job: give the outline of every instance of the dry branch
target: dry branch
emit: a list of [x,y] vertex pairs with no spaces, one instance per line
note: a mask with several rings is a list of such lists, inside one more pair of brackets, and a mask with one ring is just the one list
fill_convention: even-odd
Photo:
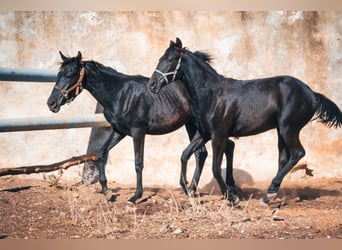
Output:
[[27,174],[45,172],[49,172],[61,169],[67,169],[72,166],[81,164],[88,161],[95,161],[97,160],[97,156],[96,152],[91,154],[87,155],[76,156],[61,162],[56,163],[48,165],[25,166],[14,168],[6,168],[0,169],[0,176],[11,175]]

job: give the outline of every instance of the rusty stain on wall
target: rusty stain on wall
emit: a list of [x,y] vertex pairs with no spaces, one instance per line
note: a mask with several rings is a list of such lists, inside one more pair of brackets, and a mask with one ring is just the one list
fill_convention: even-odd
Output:
[[[177,11],[67,12],[34,12],[0,12],[0,67],[52,69],[57,70],[60,62],[58,50],[72,57],[81,51],[85,60],[93,59],[127,74],[151,75],[159,58],[169,44],[169,40],[181,37],[184,46],[192,50],[203,50],[212,54],[215,58],[213,65],[220,74],[241,79],[248,79],[286,74],[294,76],[305,82],[313,89],[324,94],[342,107],[342,11],[316,12],[298,12],[277,11],[265,12]],[[12,167],[31,164],[56,162],[86,152],[91,129],[70,129],[65,130],[7,133],[0,134],[0,167]],[[14,83],[0,82],[0,118],[51,116],[84,113],[95,113],[96,101],[85,91],[70,105],[63,107],[59,114],[51,114],[46,105],[46,100],[52,88],[53,83]],[[144,179],[145,185],[164,184],[178,186],[181,153],[188,143],[187,136],[183,128],[173,133],[162,136],[148,136],[146,140]],[[315,177],[342,176],[341,130],[330,129],[316,122],[311,122],[302,130],[301,139],[307,153],[303,161],[310,169],[314,169]],[[236,149],[234,159],[235,172],[239,179],[270,180],[277,171],[277,138],[274,130],[266,133],[236,140]],[[111,151],[107,169],[108,179],[120,183],[135,183],[133,148],[131,139],[127,138]],[[208,143],[209,153],[200,185],[205,186],[212,181],[210,143]],[[69,171],[69,178],[79,178],[81,170]],[[190,170],[193,170],[194,162],[192,157]]]

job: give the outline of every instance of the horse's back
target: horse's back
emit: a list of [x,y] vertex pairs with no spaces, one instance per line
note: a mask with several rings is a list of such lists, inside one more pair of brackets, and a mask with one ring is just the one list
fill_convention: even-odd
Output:
[[279,126],[279,123],[286,123],[294,127],[296,122],[299,127],[304,126],[312,117],[315,111],[315,97],[313,91],[303,82],[291,76],[277,76],[275,77],[263,78],[259,79],[242,81],[236,80],[234,88],[235,102],[237,112],[233,132],[233,136],[246,136],[260,133]]

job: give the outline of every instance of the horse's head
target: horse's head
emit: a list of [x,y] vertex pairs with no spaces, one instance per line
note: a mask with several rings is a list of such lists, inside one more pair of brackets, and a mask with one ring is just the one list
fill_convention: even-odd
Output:
[[182,43],[180,39],[176,37],[176,42],[170,41],[169,47],[160,59],[158,64],[148,83],[149,89],[154,93],[158,93],[161,88],[165,85],[171,81],[179,80],[180,76],[180,71],[181,61],[184,53],[184,49],[182,47]]
[[55,85],[48,99],[47,104],[51,111],[57,113],[60,109],[60,107],[67,103],[71,102],[82,90],[82,83],[84,76],[84,72],[85,70],[82,63],[82,56],[79,51],[77,56],[69,58],[63,55],[62,52],[59,52],[61,57],[63,61],[57,76],[57,80]]

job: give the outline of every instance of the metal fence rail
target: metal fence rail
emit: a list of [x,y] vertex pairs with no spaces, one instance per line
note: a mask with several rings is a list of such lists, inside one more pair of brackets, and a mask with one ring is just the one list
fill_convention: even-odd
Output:
[[[59,116],[53,117],[44,117],[22,118],[4,119],[0,119],[0,132],[5,132],[26,131],[37,130],[60,129],[78,128],[91,127],[109,127],[110,125],[106,120],[102,114],[91,114],[87,115],[82,115],[63,117]],[[0,68],[0,81],[14,81],[37,82],[55,82],[56,78],[57,72],[53,71],[42,70],[36,69],[22,69],[4,68]]]
[[26,69],[4,68],[0,68],[0,81],[15,81],[36,82],[54,82],[56,81],[57,73],[58,72],[50,70],[30,69]]
[[61,129],[79,128],[90,127],[109,127],[110,125],[105,119],[102,114],[91,114],[87,115],[81,115],[70,117],[71,116],[59,117],[44,117],[24,118],[2,119],[0,121],[0,132],[6,132],[25,131],[38,130]]

